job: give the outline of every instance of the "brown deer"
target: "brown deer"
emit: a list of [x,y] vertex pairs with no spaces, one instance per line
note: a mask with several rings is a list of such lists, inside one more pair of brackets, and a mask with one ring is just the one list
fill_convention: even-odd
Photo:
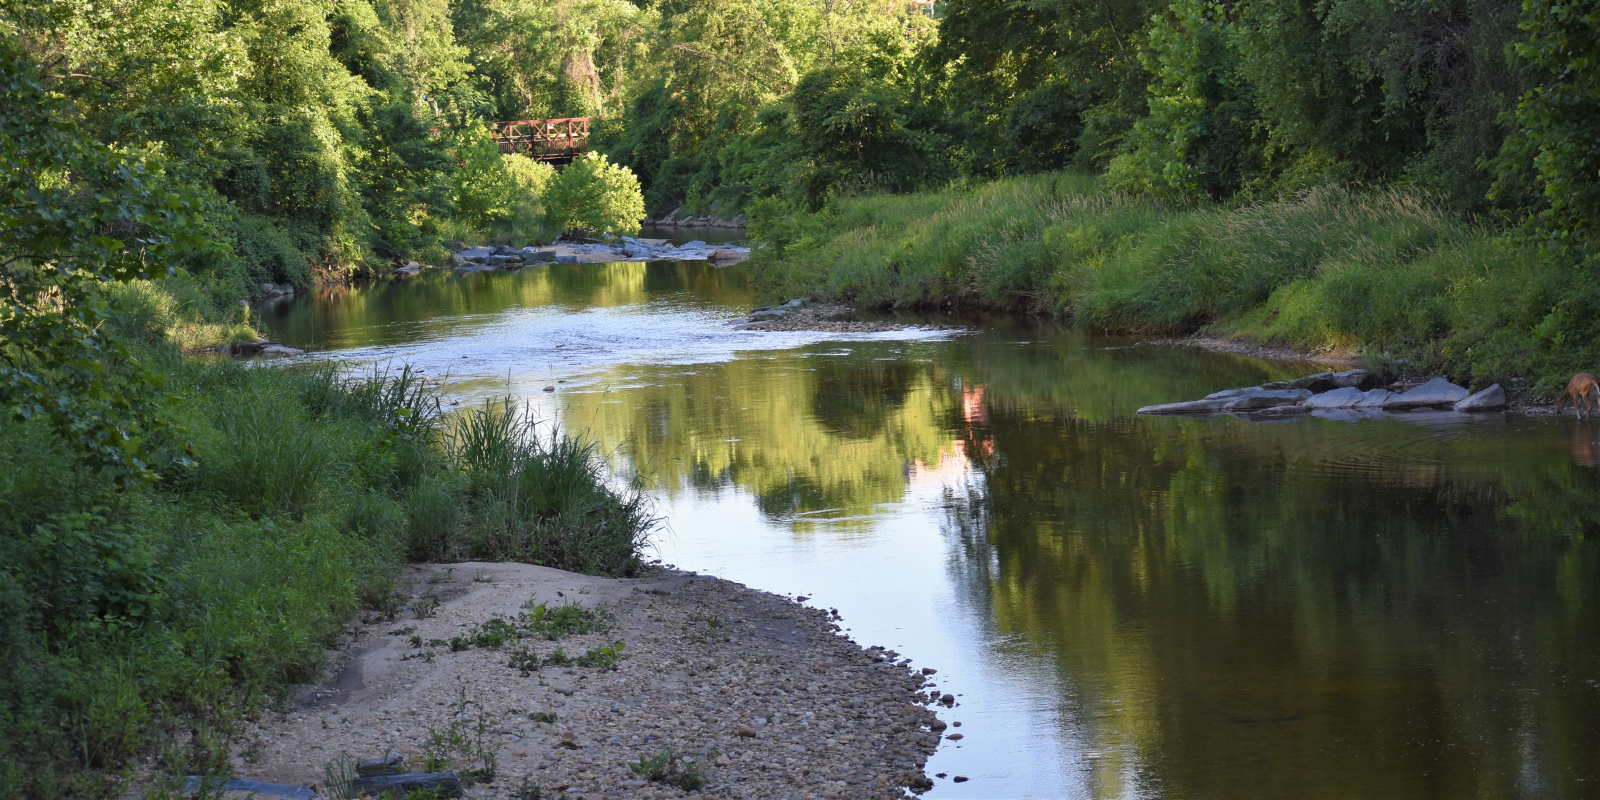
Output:
[[[1600,407],[1600,386],[1593,375],[1588,373],[1579,373],[1570,380],[1566,388],[1556,402],[1556,412],[1560,413],[1562,403],[1571,397],[1573,410],[1578,413],[1580,418],[1588,419],[1591,414],[1591,394],[1595,395],[1594,404]],[[1579,411],[1580,401],[1583,409]]]

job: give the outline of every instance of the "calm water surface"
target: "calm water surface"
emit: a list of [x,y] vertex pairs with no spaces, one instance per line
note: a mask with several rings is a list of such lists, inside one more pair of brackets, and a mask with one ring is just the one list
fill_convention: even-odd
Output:
[[733,332],[726,325],[757,302],[741,267],[613,263],[455,276],[443,274],[301,298],[263,311],[273,339],[339,357],[406,360],[446,380],[451,398],[465,405],[510,392],[602,442],[619,469],[647,475],[671,527],[659,542],[665,561],[839,609],[858,642],[890,646],[937,671],[966,739],[943,747],[928,770],[971,777],[965,784],[939,780],[932,798],[1600,798],[1600,443],[1600,425],[1488,415],[1347,421],[1307,418],[1275,423],[1134,417],[1136,407],[1307,372],[1310,368],[1006,323],[954,331],[847,335]]

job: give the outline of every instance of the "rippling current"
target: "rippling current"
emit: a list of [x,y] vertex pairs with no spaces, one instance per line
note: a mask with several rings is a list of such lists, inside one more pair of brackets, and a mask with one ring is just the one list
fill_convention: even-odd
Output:
[[757,302],[741,266],[615,263],[468,275],[430,273],[400,282],[323,292],[262,310],[273,339],[337,358],[407,361],[442,379],[455,404],[513,393],[568,429],[596,438],[621,474],[644,475],[669,526],[658,542],[664,561],[838,609],[858,642],[888,646],[933,668],[966,738],[943,746],[927,770],[972,778],[961,785],[939,779],[929,798],[1600,798],[1600,422],[1443,414],[1349,422],[1308,417],[1273,423],[1134,417],[1134,408],[1310,372],[1313,368],[1001,321],[946,330],[853,335],[730,331],[726,325]]

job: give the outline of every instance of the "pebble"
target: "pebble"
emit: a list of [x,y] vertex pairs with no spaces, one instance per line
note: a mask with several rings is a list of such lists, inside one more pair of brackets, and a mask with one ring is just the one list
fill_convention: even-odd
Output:
[[965,782],[970,779],[966,776],[957,775],[952,780],[957,783]]

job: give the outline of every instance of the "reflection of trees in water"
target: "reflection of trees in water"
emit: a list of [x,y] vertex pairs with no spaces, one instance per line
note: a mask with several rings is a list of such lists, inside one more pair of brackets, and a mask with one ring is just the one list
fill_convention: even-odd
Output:
[[973,459],[983,474],[983,494],[950,498],[948,526],[970,596],[989,583],[996,628],[1048,652],[1076,692],[1090,746],[1108,753],[1088,773],[1092,793],[1111,797],[1146,791],[1193,797],[1516,796],[1534,779],[1553,796],[1575,796],[1600,744],[1600,695],[1583,680],[1600,678],[1600,646],[1595,637],[1597,547],[1586,535],[1600,515],[1597,475],[1503,430],[1456,438],[1430,438],[1403,424],[1259,426],[1058,418],[1047,423],[1027,397],[988,405],[995,456]]
[[906,465],[912,462],[939,463],[941,451],[948,455],[962,397],[933,364],[875,360],[901,346],[892,342],[851,342],[852,354],[825,354],[834,344],[775,354],[768,359],[697,365],[691,373],[671,368],[635,370],[610,393],[566,395],[564,416],[587,420],[607,447],[616,447],[669,494],[689,487],[710,492],[736,486],[752,492],[763,515],[786,518],[821,511],[825,517],[860,518],[846,525],[866,525],[875,505],[901,501],[907,489]]

